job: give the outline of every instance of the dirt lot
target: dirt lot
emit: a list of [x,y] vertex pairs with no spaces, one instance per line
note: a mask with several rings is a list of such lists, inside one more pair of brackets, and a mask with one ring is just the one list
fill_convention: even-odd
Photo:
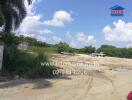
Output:
[[[58,62],[65,62],[65,64],[58,64],[59,67],[66,71],[65,73],[66,74],[61,77],[57,79],[48,79],[28,80],[23,79],[4,82],[0,82],[0,100],[128,100],[126,99],[128,92],[132,90],[132,69],[131,71],[132,65],[132,60],[130,59],[126,59],[107,57],[91,57],[87,55],[66,56],[62,55],[54,55],[52,58],[53,61],[57,63]],[[78,71],[81,70],[81,73],[77,73],[76,71]],[[85,71],[87,73],[82,73]]]

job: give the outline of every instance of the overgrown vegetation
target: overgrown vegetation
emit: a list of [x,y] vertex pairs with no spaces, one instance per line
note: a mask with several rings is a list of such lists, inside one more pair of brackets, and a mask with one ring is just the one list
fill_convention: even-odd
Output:
[[20,43],[21,42],[28,42],[29,46],[43,47],[51,47],[52,45],[45,42],[39,41],[34,38],[29,37],[25,37],[22,35],[21,35],[17,37]]
[[7,33],[1,32],[0,34],[1,38],[0,36],[0,41],[1,41],[7,46],[17,46],[19,43],[19,38],[13,33]]
[[16,36],[13,34],[2,34],[2,36],[0,40],[4,43],[5,48],[4,49],[4,53],[3,62],[2,73],[3,75],[12,76],[18,75],[22,77],[37,78],[49,78],[53,76],[53,75],[52,71],[56,69],[55,66],[50,65],[48,66],[44,65],[46,66],[41,66],[41,62],[45,63],[49,63],[50,62],[47,55],[46,55],[44,50],[42,51],[38,49],[39,50],[33,51],[32,52],[32,53],[27,52],[29,51],[25,51],[17,49],[17,45],[21,42],[21,39],[18,39],[21,37]]
[[67,43],[61,42],[60,43],[55,45],[57,48],[58,53],[65,52],[74,53],[74,49],[70,47]]
[[19,50],[15,47],[11,46],[12,47],[5,47],[3,62],[3,68],[2,70],[3,74],[12,76],[17,75],[21,76],[21,77],[38,78],[48,78],[53,76],[53,75],[52,71],[56,69],[55,67],[50,65],[51,66],[41,66],[41,63],[49,63],[49,59],[48,58],[45,54],[40,52],[36,52],[36,54],[31,54],[27,52]]
[[98,48],[97,52],[103,52],[108,56],[114,57],[127,58],[132,58],[132,48],[118,48],[114,46],[108,45],[103,45],[99,48]]
[[57,51],[57,47],[53,46],[47,47],[43,46],[45,47],[32,46],[29,46],[27,51],[30,52],[44,52],[49,55],[50,55],[54,53],[59,53]]
[[[53,74],[53,70],[56,70],[56,67],[52,65],[50,65],[50,62],[47,56],[44,54],[40,52],[38,54],[33,61],[33,63],[31,64],[33,64],[31,68],[27,73],[29,73],[26,75],[30,78],[45,78],[43,77],[48,78],[55,76]],[[41,63],[44,63],[42,67]]]
[[96,48],[91,46],[87,46],[83,48],[77,50],[78,53],[90,54],[95,52],[96,50]]
[[[95,52],[95,51],[99,52],[103,52],[108,56],[126,58],[132,58],[132,48],[118,48],[114,46],[108,45],[103,45],[99,48],[96,51],[96,48],[91,46],[87,46],[83,48],[79,49],[72,48],[67,44],[62,42],[58,43],[60,44],[52,45],[42,42],[38,41],[35,39],[27,37],[21,36],[19,37],[14,34],[2,34],[2,36],[0,39],[4,44],[5,45],[3,63],[3,67],[2,71],[3,75],[7,75],[12,76],[18,75],[22,77],[37,78],[48,78],[53,76],[53,75],[52,71],[56,69],[55,66],[47,65],[41,66],[41,63],[48,63],[50,62],[47,55],[45,54],[59,53],[64,52],[64,51],[72,53],[74,52],[79,53],[90,54]],[[19,50],[17,49],[17,45],[22,42],[26,42],[24,41],[29,42],[30,45],[27,51]]]
[[[45,54],[40,52],[41,51],[35,52],[36,54],[37,55],[29,53],[25,51],[22,51],[17,49],[17,45],[21,42],[25,41],[29,43],[30,46],[40,46],[38,47],[45,46],[50,46],[42,42],[40,42],[35,39],[28,37],[23,37],[21,36],[19,37],[11,33],[11,31],[17,29],[22,21],[26,16],[26,13],[25,0],[4,0],[0,0],[0,27],[4,27],[2,28],[2,32],[0,34],[0,43],[4,44],[4,54],[2,71],[4,75],[15,76],[13,75],[18,75],[22,77],[24,77],[26,76],[34,78],[39,77],[48,77],[52,76],[52,72],[55,67],[50,65],[51,66],[42,66],[40,65],[41,61],[48,63],[49,61],[46,55]],[[32,0],[26,0],[29,3],[27,4],[31,4]]]

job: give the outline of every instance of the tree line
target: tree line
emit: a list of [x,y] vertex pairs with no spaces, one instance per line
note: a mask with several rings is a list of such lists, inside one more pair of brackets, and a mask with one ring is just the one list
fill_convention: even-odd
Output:
[[98,48],[96,48],[92,46],[86,46],[82,48],[78,49],[70,47],[67,43],[59,43],[58,45],[57,43],[58,49],[58,51],[59,53],[65,51],[72,53],[78,53],[85,54],[98,53],[103,52],[108,56],[113,57],[128,58],[132,58],[132,48],[120,48],[110,45],[103,45]]
[[108,56],[114,57],[127,58],[132,58],[132,48],[118,48],[114,46],[110,45],[102,45],[101,47],[97,49],[97,52],[103,52]]
[[28,37],[22,36],[24,35],[16,36],[16,35],[12,33],[13,34],[3,34],[3,35],[0,39],[2,41],[5,43],[7,44],[5,45],[12,45],[12,43],[16,45],[17,45],[22,42],[26,42],[30,45],[28,46],[43,47],[49,47],[56,48],[54,49],[58,51],[55,51],[59,53],[63,52],[76,53],[86,54],[97,53],[103,52],[108,56],[114,57],[127,58],[132,58],[132,48],[118,48],[114,46],[110,45],[102,45],[101,47],[97,48],[94,47],[90,45],[91,46],[86,46],[82,48],[78,49],[77,48],[73,48],[68,44],[64,42],[61,42],[57,44],[53,45],[54,44],[49,44],[45,42],[39,41],[38,40],[34,38]]

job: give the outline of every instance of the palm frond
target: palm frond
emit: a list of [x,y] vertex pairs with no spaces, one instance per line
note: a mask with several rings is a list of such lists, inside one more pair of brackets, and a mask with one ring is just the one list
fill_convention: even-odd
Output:
[[[22,22],[26,15],[26,13],[25,2],[24,4],[25,0],[0,0],[0,19],[4,20],[5,24],[4,22],[4,30],[5,32],[9,32],[13,29],[17,29],[19,26],[21,22]],[[32,0],[27,0],[27,1],[30,5],[32,2]]]

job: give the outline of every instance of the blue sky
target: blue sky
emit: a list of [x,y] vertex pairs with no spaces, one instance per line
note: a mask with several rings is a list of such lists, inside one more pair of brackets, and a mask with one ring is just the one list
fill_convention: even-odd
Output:
[[[77,47],[78,48],[89,45],[93,45],[97,47],[98,47],[103,44],[109,44],[114,45],[120,47],[128,47],[132,46],[132,5],[131,7],[132,1],[130,0],[34,0],[33,5],[29,6],[27,6],[28,14],[28,15],[23,22],[19,30],[20,34],[37,38],[39,40],[54,44],[59,42],[62,41],[66,42],[73,47]],[[114,17],[110,16],[110,7],[117,5],[121,6],[125,8],[124,16],[122,17]]]

